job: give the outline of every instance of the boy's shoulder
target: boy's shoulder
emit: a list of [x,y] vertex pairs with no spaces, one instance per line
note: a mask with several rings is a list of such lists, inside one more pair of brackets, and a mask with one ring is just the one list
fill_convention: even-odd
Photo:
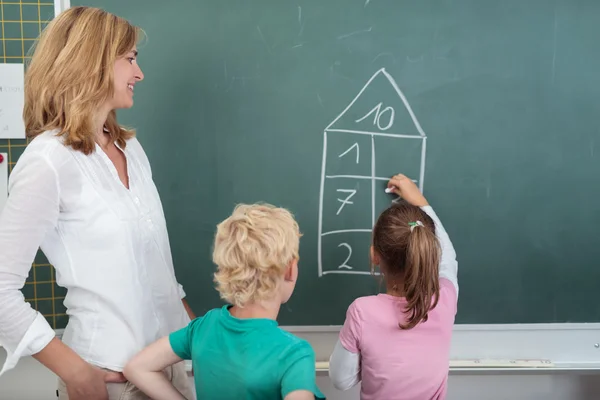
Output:
[[187,327],[193,330],[200,329],[205,326],[215,323],[220,318],[221,310],[220,308],[215,308],[208,311],[204,314],[193,319],[189,323]]
[[306,345],[310,346],[307,340],[301,338],[290,332],[285,330],[280,327],[278,327],[275,334],[279,337],[281,342],[288,344],[291,346],[306,346]]
[[315,356],[314,350],[308,341],[297,336],[290,332],[279,327],[273,332],[272,343],[279,348],[279,354],[285,358],[292,359],[290,361],[304,357],[309,356],[314,358]]

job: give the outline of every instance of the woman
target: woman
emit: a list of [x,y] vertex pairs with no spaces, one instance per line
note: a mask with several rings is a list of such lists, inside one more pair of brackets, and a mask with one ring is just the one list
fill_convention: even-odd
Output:
[[[175,277],[162,207],[145,153],[132,132],[117,125],[115,110],[133,106],[134,86],[144,78],[137,62],[136,44],[141,31],[123,19],[96,8],[76,7],[64,12],[51,22],[40,37],[26,75],[24,119],[28,136],[32,139],[11,174],[9,186],[10,195],[0,218],[0,344],[8,350],[8,358],[1,373],[15,366],[20,357],[31,355],[59,376],[59,398],[73,400],[147,398],[123,378],[121,371],[131,356],[155,340],[187,325],[192,315],[183,299],[185,294]],[[24,301],[19,289],[23,286],[39,246],[56,269],[58,284],[69,289],[65,300],[69,321],[61,342],[44,318]],[[182,363],[165,372],[181,392],[193,399]]]

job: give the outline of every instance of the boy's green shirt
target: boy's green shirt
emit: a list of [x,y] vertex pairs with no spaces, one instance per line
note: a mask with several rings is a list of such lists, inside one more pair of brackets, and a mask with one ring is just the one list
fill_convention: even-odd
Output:
[[284,399],[286,395],[297,390],[306,390],[312,392],[317,399],[326,399],[316,385],[315,358],[314,351],[308,342],[280,329],[276,321],[268,319],[239,319],[232,316],[229,311],[230,305],[210,311],[202,317],[196,318],[186,327],[171,334],[169,338],[172,349],[181,359],[192,360],[197,399],[250,399],[255,400]]

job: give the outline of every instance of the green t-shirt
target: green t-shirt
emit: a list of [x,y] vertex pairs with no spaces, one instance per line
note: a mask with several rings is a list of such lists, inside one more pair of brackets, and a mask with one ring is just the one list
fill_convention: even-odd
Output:
[[171,334],[169,338],[172,349],[180,358],[192,360],[196,390],[198,400],[207,399],[241,399],[280,400],[293,391],[300,390],[312,391],[317,399],[326,399],[316,385],[315,355],[309,343],[279,328],[276,321],[268,319],[239,319],[232,316],[229,311],[229,305],[219,309],[213,309],[203,316],[195,319],[186,327]]

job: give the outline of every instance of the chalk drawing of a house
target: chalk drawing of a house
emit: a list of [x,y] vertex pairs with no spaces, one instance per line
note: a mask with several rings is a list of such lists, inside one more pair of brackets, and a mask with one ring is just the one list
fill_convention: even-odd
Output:
[[[387,141],[393,146],[406,140],[420,142],[420,152],[418,176],[409,176],[423,191],[426,156],[426,136],[406,97],[392,76],[383,68],[377,71],[339,115],[323,130],[323,149],[320,188],[318,236],[319,276],[329,273],[363,274],[365,271],[353,271],[346,263],[352,255],[352,250],[346,242],[339,244],[349,251],[348,259],[343,263],[344,269],[323,270],[323,250],[322,236],[331,235],[364,234],[370,232],[375,220],[375,194],[377,181],[387,181],[391,176],[377,176],[375,155],[376,140],[397,139],[405,139],[400,141]],[[347,182],[350,179],[371,181],[371,210],[363,210],[371,213],[371,226],[347,226],[333,230],[323,226],[324,216],[324,201],[328,201],[324,193],[330,185],[339,185],[336,180]],[[331,141],[347,135],[367,135],[371,141],[371,161],[370,174],[362,173],[355,175],[341,173],[328,174],[328,156],[342,157],[356,149],[357,164],[359,149],[357,143],[340,154],[328,154],[328,144],[335,145]],[[388,95],[381,95],[383,101],[373,101],[381,90],[385,90]],[[344,205],[353,204],[348,201],[353,194],[345,199],[335,199]],[[397,118],[401,113],[405,118]],[[334,133],[338,136],[327,137]],[[390,87],[394,95],[390,96]],[[348,192],[339,188],[338,191]],[[364,94],[368,91],[369,95]]]

